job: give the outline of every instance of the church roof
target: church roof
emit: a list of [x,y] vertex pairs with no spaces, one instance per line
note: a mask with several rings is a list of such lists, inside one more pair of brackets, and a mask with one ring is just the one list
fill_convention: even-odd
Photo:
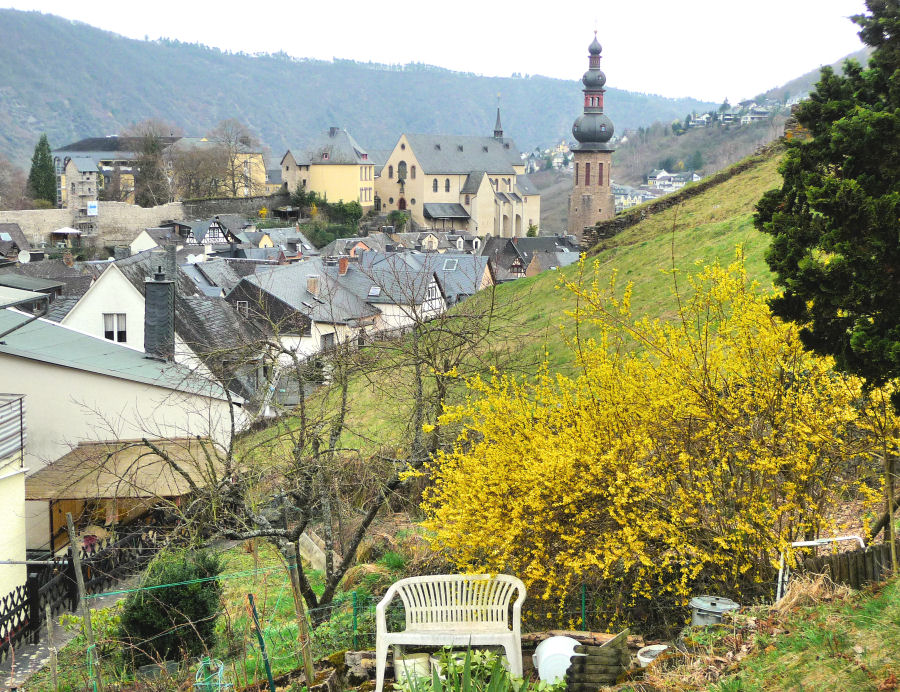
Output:
[[406,138],[415,155],[424,174],[466,174],[476,171],[484,171],[490,174],[514,174],[513,165],[521,164],[520,154],[514,142],[510,138],[497,139],[489,137],[453,135],[405,134]]
[[369,160],[368,154],[345,129],[332,127],[318,135],[313,144],[295,156],[295,160],[298,165],[322,164],[327,165],[340,165],[374,163]]

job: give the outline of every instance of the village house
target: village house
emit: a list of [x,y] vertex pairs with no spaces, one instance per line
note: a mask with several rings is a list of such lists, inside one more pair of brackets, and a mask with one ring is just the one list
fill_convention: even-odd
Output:
[[299,188],[312,192],[331,202],[342,201],[346,202],[357,201],[366,211],[375,205],[375,165],[367,153],[344,128],[330,127],[327,131],[321,133],[308,148],[288,150],[281,159],[281,176],[288,191],[293,192]]
[[487,238],[480,254],[490,260],[494,276],[497,282],[508,281],[535,275],[547,269],[567,266],[577,261],[580,255],[580,248],[574,236],[563,235],[505,239],[501,238]]
[[465,231],[473,235],[524,236],[530,227],[538,227],[540,222],[540,195],[525,173],[526,165],[513,141],[504,137],[498,109],[494,135],[490,137],[451,135],[402,134],[387,159],[380,176],[374,183],[383,211],[401,210],[409,212],[414,222],[427,228]]
[[[12,513],[24,519],[27,548],[45,550],[58,543],[67,510],[80,515],[86,510],[113,521],[128,507],[115,507],[115,498],[98,504],[85,497],[81,486],[78,497],[67,496],[66,484],[85,480],[74,467],[61,477],[53,470],[53,463],[86,444],[148,438],[171,440],[199,436],[221,446],[230,443],[233,415],[238,429],[246,422],[240,396],[227,397],[221,385],[162,356],[149,358],[142,352],[103,338],[98,338],[10,308],[0,310],[0,332],[6,333],[0,346],[0,366],[4,373],[4,388],[25,396],[24,423],[29,435],[21,467],[26,469],[25,489],[26,497],[24,511]],[[29,494],[29,484],[43,485],[46,474],[55,474],[59,485],[54,501]],[[119,478],[119,486],[127,485],[127,478]]]

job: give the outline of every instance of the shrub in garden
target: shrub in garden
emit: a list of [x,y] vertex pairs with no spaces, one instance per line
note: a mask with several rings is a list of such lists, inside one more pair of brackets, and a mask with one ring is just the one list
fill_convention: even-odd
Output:
[[796,326],[774,319],[763,296],[748,285],[741,261],[728,268],[711,266],[689,280],[672,321],[637,320],[631,316],[628,294],[598,280],[566,284],[576,294],[575,329],[569,339],[578,368],[573,378],[544,372],[527,379],[497,374],[490,381],[471,380],[469,400],[447,412],[441,421],[463,426],[453,450],[438,454],[429,467],[434,481],[424,495],[433,541],[461,570],[513,573],[527,582],[530,595],[561,607],[583,581],[604,585],[607,600],[596,604],[612,622],[623,610],[651,598],[680,608],[698,588],[740,596],[756,594],[771,577],[780,550],[794,540],[834,530],[834,504],[858,495],[873,504],[878,500],[877,437],[865,430],[862,380],[835,372],[832,361],[804,349]]
[[177,660],[206,653],[214,646],[214,629],[222,592],[220,583],[211,577],[218,577],[223,567],[217,554],[205,551],[182,551],[161,556],[153,562],[144,577],[141,590],[129,594],[125,601],[120,622],[122,637],[128,647],[135,665],[162,660]]

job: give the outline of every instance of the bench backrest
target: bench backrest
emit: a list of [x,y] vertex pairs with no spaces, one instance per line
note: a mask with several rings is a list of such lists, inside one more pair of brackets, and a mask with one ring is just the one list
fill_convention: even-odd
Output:
[[498,627],[509,627],[509,606],[516,589],[524,595],[524,586],[519,579],[506,575],[483,575],[437,575],[407,578],[397,582],[394,586],[404,605],[407,629],[422,629],[480,624],[489,624]]

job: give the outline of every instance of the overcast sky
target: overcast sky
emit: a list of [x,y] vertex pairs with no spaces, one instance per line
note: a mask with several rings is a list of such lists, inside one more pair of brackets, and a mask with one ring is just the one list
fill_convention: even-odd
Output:
[[252,3],[159,0],[143,3],[101,0],[74,2],[70,0],[0,0],[1,6],[56,14],[137,39],[166,37],[249,53],[283,51],[293,56],[323,59],[339,58],[390,63],[419,62],[487,75],[537,74],[566,79],[578,79],[586,66],[586,50],[595,28],[604,49],[603,68],[612,87],[673,97],[689,96],[720,103],[726,96],[733,102],[777,86],[808,71],[833,62],[862,47],[849,16],[865,11],[864,0],[656,0],[532,2],[492,2],[483,0],[370,2],[292,0]]

